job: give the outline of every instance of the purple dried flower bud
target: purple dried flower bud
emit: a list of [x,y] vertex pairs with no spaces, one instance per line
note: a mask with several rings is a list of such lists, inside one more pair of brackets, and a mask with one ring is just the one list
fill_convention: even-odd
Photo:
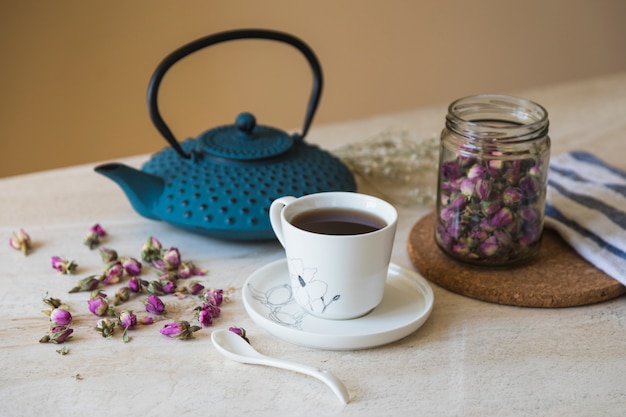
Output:
[[458,165],[456,161],[447,161],[442,164],[441,171],[443,178],[450,180],[455,180],[461,177],[462,173],[460,166]]
[[536,196],[538,192],[538,187],[537,180],[532,176],[526,176],[519,181],[519,186],[524,196],[528,198]]
[[540,215],[537,209],[531,206],[525,206],[521,208],[520,207],[519,214],[520,218],[524,221],[533,224],[539,221]]
[[108,338],[113,335],[116,324],[114,320],[107,318],[97,320],[94,330],[98,331],[103,337]]
[[66,326],[72,323],[72,316],[70,312],[64,309],[60,308],[55,308],[50,314],[50,321],[55,325],[61,325]]
[[472,179],[474,179],[485,178],[487,174],[487,170],[482,165],[476,164],[475,164],[468,170],[467,174],[467,178]]
[[467,203],[466,200],[463,195],[458,195],[452,202],[449,207],[450,209],[457,210],[462,210],[466,207]]
[[92,291],[96,289],[100,283],[102,278],[104,277],[100,276],[93,275],[84,278],[78,281],[77,285],[68,292],[72,293],[84,291]]
[[98,224],[94,224],[90,229],[90,232],[95,234],[100,237],[104,237],[106,234],[105,230]]
[[62,325],[55,325],[50,327],[48,334],[41,339],[40,342],[43,343],[49,342],[57,344],[63,343],[71,338],[71,334],[73,333],[73,329]]
[[181,259],[180,254],[178,248],[173,247],[163,252],[161,259],[165,262],[166,266],[166,271],[177,270],[181,263]]
[[124,273],[124,269],[120,261],[114,261],[114,262],[107,264],[104,269],[103,273],[104,277],[103,282],[104,284],[109,285],[119,283]]
[[495,236],[491,236],[480,244],[479,247],[480,247],[480,251],[486,256],[493,256],[497,251],[499,247]]
[[490,217],[501,209],[501,205],[499,200],[495,200],[493,201],[485,201],[481,202],[481,212],[486,216]]
[[110,310],[108,302],[105,297],[96,297],[87,301],[89,311],[93,314],[97,316],[105,316],[110,314]]
[[130,278],[128,283],[128,287],[131,291],[135,293],[139,293],[142,292],[143,288],[144,284],[143,286],[144,281],[135,276],[134,276]]
[[31,240],[29,235],[22,229],[17,232],[13,232],[12,236],[9,240],[10,246],[17,250],[19,250],[24,254],[22,255],[27,255],[29,250],[31,249]]
[[501,209],[496,213],[494,215],[489,221],[489,225],[494,228],[500,228],[504,227],[508,225],[513,221],[513,217],[512,212],[506,207]]
[[504,204],[508,206],[512,206],[517,204],[521,201],[522,195],[521,191],[517,188],[508,188],[503,192],[502,196],[502,200]]
[[197,282],[190,282],[185,288],[186,292],[192,295],[197,295],[204,291],[205,287],[201,284]]
[[223,300],[223,290],[221,289],[211,289],[207,291],[206,291],[202,298],[206,303],[211,304],[215,306],[218,306],[222,304]]
[[122,327],[126,329],[131,329],[136,326],[138,321],[136,316],[132,311],[128,310],[123,310],[119,315],[118,320],[118,324]]
[[480,178],[476,181],[475,189],[477,197],[481,200],[486,200],[488,199],[491,192],[491,180]]
[[165,310],[165,305],[159,297],[155,295],[151,295],[146,298],[143,302],[145,306],[147,312],[154,314],[162,314]]
[[191,326],[189,322],[185,321],[177,321],[167,324],[161,329],[160,333],[166,336],[173,338],[184,340],[191,338],[193,336],[193,332],[197,331],[201,329],[199,326]]
[[150,282],[146,288],[148,292],[149,293],[155,295],[162,295],[166,294],[161,281],[155,280],[154,280]]
[[154,323],[154,318],[150,316],[142,316],[138,321],[140,324],[145,325],[150,325]]
[[112,262],[117,261],[118,257],[118,255],[116,251],[115,250],[104,247],[103,247],[99,249],[99,251],[100,255],[103,262],[108,263]]
[[176,292],[177,290],[177,286],[175,282],[173,281],[167,280],[163,280],[162,282],[161,280],[162,288],[165,294],[172,294]]
[[61,257],[57,256],[53,256],[51,259],[52,268],[56,270],[62,274],[70,274],[74,273],[76,268],[78,265],[73,261],[68,261]]
[[200,309],[197,314],[197,319],[200,323],[202,326],[207,327],[212,325],[213,321],[213,317],[210,311]]
[[155,260],[160,259],[161,255],[162,246],[160,242],[155,238],[151,236],[147,240],[142,247],[141,254],[142,260],[146,262],[151,262]]
[[462,181],[460,189],[462,194],[467,198],[469,198],[473,196],[475,189],[476,185],[475,180],[468,178],[467,178]]
[[246,342],[250,343],[249,339],[247,338],[245,329],[244,328],[236,327],[229,327],[229,331],[234,333],[243,338]]
[[120,287],[116,292],[113,304],[117,306],[129,300],[130,296],[130,289],[127,287]]
[[180,265],[177,273],[179,277],[185,279],[194,276],[203,276],[207,274],[207,270],[196,267],[194,263],[190,261],[183,261]]
[[128,275],[133,276],[137,276],[141,274],[142,264],[137,260],[133,258],[127,257],[122,259],[122,264],[124,269]]

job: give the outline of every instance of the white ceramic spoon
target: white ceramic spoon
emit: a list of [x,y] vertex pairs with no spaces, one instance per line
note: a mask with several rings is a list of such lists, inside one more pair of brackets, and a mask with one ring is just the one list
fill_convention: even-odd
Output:
[[243,338],[236,334],[227,330],[216,330],[212,332],[211,337],[213,344],[219,352],[228,358],[243,363],[270,366],[289,370],[306,374],[316,378],[322,381],[328,385],[344,404],[348,403],[349,399],[349,394],[347,389],[343,383],[334,375],[330,372],[306,365],[298,363],[266,356],[259,353],[248,343]]

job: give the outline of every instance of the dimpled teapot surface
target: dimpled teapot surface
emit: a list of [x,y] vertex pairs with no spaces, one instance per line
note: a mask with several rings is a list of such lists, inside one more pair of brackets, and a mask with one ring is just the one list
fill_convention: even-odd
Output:
[[[320,97],[322,84],[321,69],[312,51],[301,41],[284,33],[262,30],[226,31],[203,38],[186,45],[169,55],[156,70],[149,87],[148,96],[150,112],[154,124],[171,146],[157,153],[143,166],[141,171],[116,163],[101,165],[94,169],[117,182],[126,193],[135,210],[145,217],[165,221],[175,226],[214,237],[236,240],[274,239],[268,215],[269,207],[273,200],[284,195],[300,196],[323,191],[356,191],[356,186],[353,175],[336,157],[314,145],[306,144],[303,139],[313,118]],[[283,41],[295,47],[303,53],[310,63],[314,76],[313,91],[310,99],[302,133],[290,135],[278,129],[257,124],[253,114],[241,113],[234,124],[210,129],[194,139],[178,142],[161,117],[157,105],[158,87],[167,69],[181,58],[197,50],[215,43],[244,38],[256,38]]]

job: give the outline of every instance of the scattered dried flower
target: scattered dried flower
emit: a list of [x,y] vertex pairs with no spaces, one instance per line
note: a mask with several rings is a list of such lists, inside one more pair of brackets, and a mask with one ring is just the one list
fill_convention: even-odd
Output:
[[90,294],[90,298],[87,302],[89,311],[93,314],[101,317],[114,315],[113,309],[109,305],[106,294],[105,294],[96,290]]
[[165,310],[165,305],[161,299],[156,295],[149,295],[143,302],[148,313],[154,314],[158,315],[163,313]]
[[192,337],[194,332],[199,330],[202,328],[198,326],[192,326],[188,321],[180,320],[167,324],[161,329],[160,333],[166,336],[177,339],[186,340]]
[[104,318],[97,321],[94,330],[98,331],[103,336],[101,337],[107,338],[111,337],[114,333],[116,322],[113,320],[108,318]]
[[91,275],[82,279],[78,281],[77,285],[70,290],[69,293],[73,293],[85,291],[92,291],[97,289],[103,277],[95,275]]
[[17,250],[19,250],[26,256],[31,248],[31,240],[29,235],[22,229],[17,232],[13,232],[12,236],[9,240],[10,246]]
[[249,339],[247,338],[245,329],[244,328],[236,327],[229,327],[229,331],[234,333],[243,338],[246,342],[250,343]]
[[55,308],[50,315],[50,320],[53,325],[57,325],[66,326],[70,325],[72,322],[72,317],[71,313],[67,310],[62,308]]
[[96,224],[90,228],[84,239],[83,243],[91,249],[96,248],[100,243],[100,238],[105,236],[106,234],[105,230],[98,224]]
[[69,261],[61,257],[57,256],[53,256],[51,259],[52,268],[62,274],[73,274],[78,266],[73,260]]
[[133,258],[129,257],[125,257],[121,259],[121,260],[124,271],[130,276],[137,276],[141,274],[142,267],[141,263],[137,260]]
[[123,341],[126,343],[130,341],[130,337],[128,335],[128,330],[134,328],[138,322],[137,317],[131,310],[125,310],[119,313],[118,320],[118,325],[124,329],[123,336]]
[[116,261],[118,259],[118,255],[116,251],[115,250],[104,247],[103,247],[99,249],[99,251],[100,255],[103,262],[108,263]]
[[160,259],[161,255],[162,246],[160,242],[155,238],[151,236],[147,240],[142,247],[141,254],[142,260],[146,262],[151,262],[155,260]]

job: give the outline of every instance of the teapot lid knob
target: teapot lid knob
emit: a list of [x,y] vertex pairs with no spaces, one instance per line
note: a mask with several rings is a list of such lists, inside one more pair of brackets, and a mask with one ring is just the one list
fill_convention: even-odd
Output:
[[254,115],[248,112],[244,112],[239,114],[236,118],[235,123],[236,126],[239,131],[247,134],[251,134],[256,124],[256,119]]
[[242,160],[255,160],[267,158],[283,154],[293,146],[293,138],[285,132],[275,128],[256,124],[256,119],[254,115],[244,111],[236,117],[235,124],[213,128],[205,132],[198,137],[198,151],[203,151],[215,156],[229,159]]

